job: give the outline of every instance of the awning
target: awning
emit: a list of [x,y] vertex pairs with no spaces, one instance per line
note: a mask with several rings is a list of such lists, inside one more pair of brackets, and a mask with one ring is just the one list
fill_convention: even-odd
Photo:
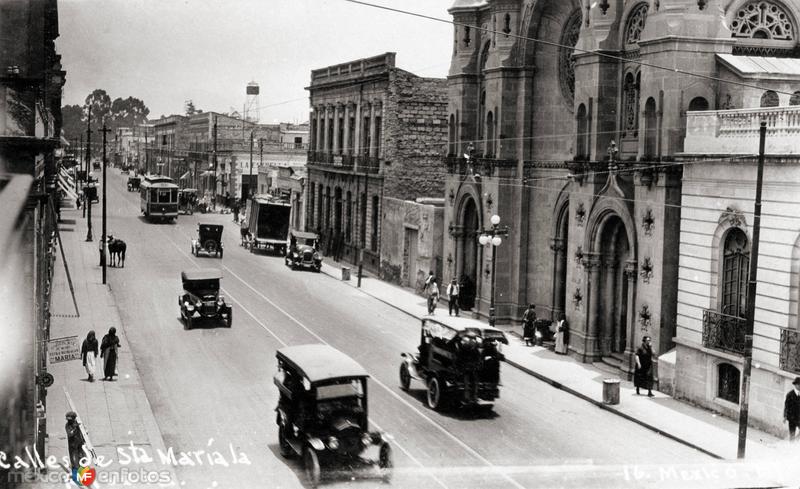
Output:
[[77,194],[74,192],[61,176],[59,176],[58,180],[58,184],[59,186],[62,190],[69,198],[77,200],[78,198]]
[[205,177],[213,175],[214,172],[212,171],[206,171],[200,174],[201,177]]
[[183,180],[189,178],[190,174],[190,172],[188,171],[181,176],[180,176],[179,180]]

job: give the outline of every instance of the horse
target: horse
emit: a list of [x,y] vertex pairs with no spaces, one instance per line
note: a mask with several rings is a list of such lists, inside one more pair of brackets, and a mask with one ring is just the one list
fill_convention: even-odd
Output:
[[110,266],[115,267],[119,262],[119,266],[124,268],[124,264],[126,251],[126,244],[123,240],[114,238],[113,236],[108,236],[108,248],[110,256]]

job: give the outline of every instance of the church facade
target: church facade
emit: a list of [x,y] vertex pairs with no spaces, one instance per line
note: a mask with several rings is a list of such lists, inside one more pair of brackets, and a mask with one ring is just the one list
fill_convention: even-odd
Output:
[[[794,57],[798,14],[795,5],[774,0],[628,0],[587,2],[544,0],[457,0],[449,11],[455,23],[449,83],[447,180],[445,189],[444,244],[445,279],[455,277],[474,287],[474,314],[486,317],[493,293],[499,322],[518,321],[528,303],[534,303],[539,317],[556,319],[563,313],[571,325],[570,353],[585,361],[603,361],[631,373],[634,353],[644,336],[651,336],[656,353],[674,352],[679,335],[678,294],[682,221],[682,201],[687,113],[745,107],[760,99],[737,83],[758,84],[741,71],[726,69],[725,57]],[[495,214],[509,233],[495,250],[479,244],[477,235],[491,228],[490,219]]]

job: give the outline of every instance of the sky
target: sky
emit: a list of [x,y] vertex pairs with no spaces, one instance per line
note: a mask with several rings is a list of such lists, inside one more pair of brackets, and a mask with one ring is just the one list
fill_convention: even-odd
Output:
[[[82,105],[87,95],[97,88],[103,88],[112,98],[133,96],[142,99],[150,110],[150,118],[184,112],[185,102],[190,99],[199,110],[221,112],[242,111],[247,83],[254,80],[260,87],[260,121],[264,123],[308,121],[308,87],[311,70],[388,52],[397,52],[396,66],[421,76],[445,77],[449,68],[452,38],[452,25],[377,9],[340,0],[59,0],[59,37],[56,42],[67,78],[61,103]],[[369,0],[376,3],[444,19],[451,19],[447,11],[455,0]]]

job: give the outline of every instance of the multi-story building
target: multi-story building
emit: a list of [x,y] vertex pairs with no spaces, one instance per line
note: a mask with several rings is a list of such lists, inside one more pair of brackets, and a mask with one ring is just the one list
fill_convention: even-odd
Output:
[[[432,269],[440,270],[442,211],[440,200],[444,186],[444,166],[440,157],[446,148],[446,80],[419,77],[395,66],[395,53],[386,54],[313,70],[309,90],[312,113],[306,206],[306,228],[322,233],[327,250],[355,262],[362,258],[365,267],[381,274],[384,279],[414,286]],[[437,197],[433,203],[417,203],[416,198]]]
[[[47,359],[47,342],[49,338],[51,285],[56,246],[53,238],[56,228],[57,171],[54,151],[60,144],[61,118],[61,91],[66,78],[53,42],[59,36],[57,0],[19,0],[4,3],[0,7],[0,162],[0,257],[0,293],[3,297],[0,320],[3,326],[3,345],[0,357],[0,400],[0,452],[7,454],[22,454],[33,447],[45,459]],[[0,467],[0,485],[13,485],[4,468]],[[56,422],[63,422],[63,413],[57,413]]]

